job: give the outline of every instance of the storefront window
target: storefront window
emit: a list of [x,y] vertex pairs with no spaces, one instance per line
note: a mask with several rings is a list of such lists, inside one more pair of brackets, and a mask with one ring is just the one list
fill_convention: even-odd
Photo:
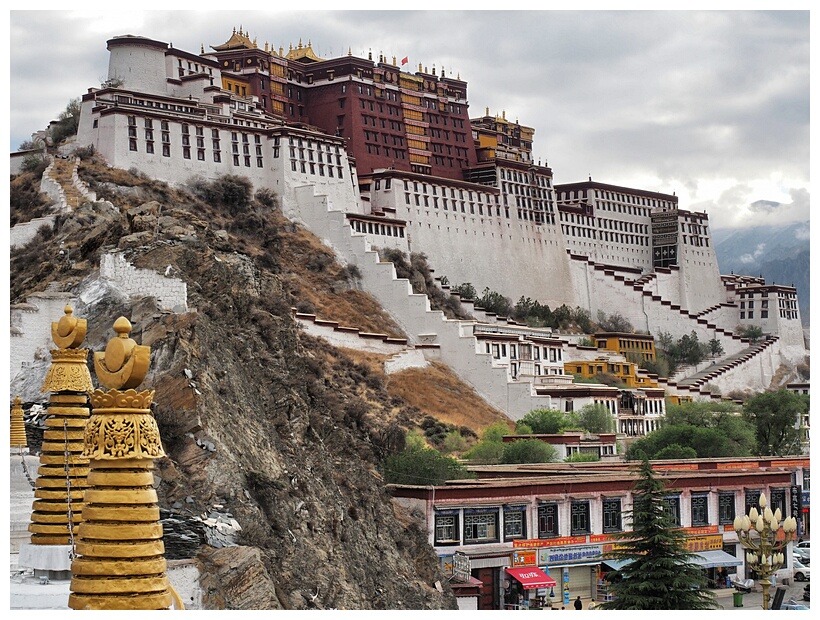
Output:
[[752,507],[758,508],[759,504],[758,503],[761,492],[758,488],[757,490],[747,490],[745,494],[745,499],[744,514],[747,515]]
[[541,504],[538,508],[538,537],[543,538],[556,537],[559,535],[558,528],[558,505],[555,503]]
[[459,544],[459,518],[458,511],[443,513],[436,513],[435,518],[435,545],[452,545]]
[[692,526],[701,526],[709,524],[708,517],[708,495],[693,495],[691,499],[691,514]]
[[622,531],[621,510],[621,499],[606,499],[602,501],[603,507],[603,532],[606,533]]
[[465,510],[464,519],[464,544],[474,543],[498,542],[498,511],[486,512],[469,512]]
[[526,538],[526,515],[524,507],[515,507],[504,510],[504,536],[505,540],[510,540],[522,538]]
[[673,525],[681,526],[680,503],[680,497],[676,495],[674,496],[667,496],[665,499],[667,513],[670,517]]
[[572,502],[571,507],[571,535],[585,534],[590,532],[590,518],[589,501],[583,502]]
[[770,507],[773,512],[778,508],[780,509],[782,515],[786,515],[790,513],[787,511],[786,494],[786,489],[772,489],[770,493]]
[[732,524],[735,517],[735,497],[733,493],[719,493],[719,524],[723,525],[726,524]]

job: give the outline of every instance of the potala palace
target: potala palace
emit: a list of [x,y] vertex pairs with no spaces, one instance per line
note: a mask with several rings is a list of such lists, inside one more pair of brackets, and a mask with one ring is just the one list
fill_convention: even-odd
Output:
[[[363,288],[377,299],[407,334],[406,359],[437,359],[446,363],[488,401],[516,420],[537,406],[567,411],[591,402],[604,403],[619,421],[618,432],[634,435],[652,430],[664,412],[664,397],[709,400],[736,390],[764,390],[781,370],[803,362],[807,356],[795,287],[767,283],[759,278],[719,273],[707,215],[682,209],[675,196],[591,180],[555,185],[552,168],[532,160],[534,130],[497,114],[470,115],[465,81],[425,67],[411,72],[394,58],[317,57],[310,44],[276,50],[260,47],[240,30],[223,44],[193,54],[156,40],[129,35],[110,38],[107,82],[84,93],[78,136],[65,150],[91,145],[112,166],[137,171],[172,184],[183,184],[196,177],[212,179],[224,174],[240,175],[278,194],[284,214],[305,226],[334,249],[341,262],[358,266]],[[638,332],[654,335],[665,332],[676,338],[694,331],[702,342],[718,339],[723,357],[666,380],[629,369],[624,351],[639,335],[622,333],[620,348],[579,346],[579,337],[519,325],[463,302],[475,320],[449,320],[395,275],[392,263],[380,262],[376,247],[424,253],[438,276],[453,284],[468,282],[497,291],[515,301],[523,295],[553,307],[561,305],[624,315]],[[574,383],[568,363],[592,365],[621,376],[634,375],[631,395],[608,385]],[[760,326],[765,337],[755,343],[736,335],[738,326]]]

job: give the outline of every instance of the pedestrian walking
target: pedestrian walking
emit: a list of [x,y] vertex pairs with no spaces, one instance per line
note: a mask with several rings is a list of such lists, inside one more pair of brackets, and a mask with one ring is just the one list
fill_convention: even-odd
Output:
[[580,595],[576,598],[576,599],[574,603],[574,608],[577,610],[582,610],[583,606]]

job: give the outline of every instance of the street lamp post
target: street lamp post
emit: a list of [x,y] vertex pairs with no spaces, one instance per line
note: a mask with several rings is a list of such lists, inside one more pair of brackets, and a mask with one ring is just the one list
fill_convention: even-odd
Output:
[[[795,517],[788,517],[780,524],[781,512],[778,507],[773,514],[762,492],[758,502],[760,509],[751,506],[749,514],[736,517],[733,524],[740,543],[746,550],[746,560],[758,575],[763,591],[763,610],[769,610],[771,576],[783,565],[785,557],[783,551],[795,536],[797,526]],[[783,536],[778,536],[782,527]]]

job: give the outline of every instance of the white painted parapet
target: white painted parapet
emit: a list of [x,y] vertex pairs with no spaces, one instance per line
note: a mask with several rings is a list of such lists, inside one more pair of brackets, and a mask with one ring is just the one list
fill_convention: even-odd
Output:
[[10,337],[9,344],[10,374],[11,382],[21,372],[38,360],[49,360],[49,351],[54,347],[51,335],[51,324],[64,315],[64,307],[69,304],[76,308],[77,300],[73,294],[61,292],[40,292],[28,296],[25,303],[13,304],[10,308]]
[[399,354],[407,349],[407,339],[395,338],[382,334],[363,332],[353,327],[340,326],[337,322],[319,319],[313,314],[300,313],[294,311],[293,315],[297,322],[306,333],[323,339],[332,345],[337,347],[388,355]]

